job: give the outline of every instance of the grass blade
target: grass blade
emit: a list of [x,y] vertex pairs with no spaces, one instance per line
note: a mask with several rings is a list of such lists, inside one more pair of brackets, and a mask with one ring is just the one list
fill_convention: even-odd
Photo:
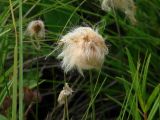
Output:
[[22,20],[22,0],[19,0],[19,65],[20,63],[19,68],[19,120],[23,120],[23,31],[22,27],[23,29]]

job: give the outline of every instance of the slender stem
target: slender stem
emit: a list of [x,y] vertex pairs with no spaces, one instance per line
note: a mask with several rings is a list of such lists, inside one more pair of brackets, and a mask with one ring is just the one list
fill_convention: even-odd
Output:
[[66,77],[66,73],[64,71],[64,83],[68,82],[67,81]]
[[65,106],[64,104],[65,108],[65,115],[67,116],[64,116],[68,119],[66,120],[69,120],[69,116],[68,107],[68,101],[66,96],[65,102]]
[[61,33],[62,35],[65,29],[69,23],[71,19],[76,12],[80,7],[80,6],[84,5],[82,4],[86,2],[86,0],[83,0],[79,5],[79,6],[75,8],[75,9],[72,13],[64,26],[62,32]]
[[98,75],[95,85],[93,92],[96,92],[96,90],[99,79],[101,73],[101,69],[98,74]]
[[[90,82],[91,96],[91,101],[93,99],[94,95],[93,83],[92,78],[92,71],[90,69],[89,73],[90,77]],[[92,120],[95,120],[95,110],[94,101],[92,104]]]
[[36,50],[40,50],[40,46],[41,47],[38,39],[36,39],[34,40],[32,36],[30,39],[33,46]]
[[63,116],[62,120],[65,120],[65,105],[63,111]]
[[18,66],[17,68],[18,64],[18,61],[17,63],[18,59],[18,55],[16,54],[18,54],[17,50],[18,52],[17,45],[15,45],[14,52],[14,65],[13,80],[13,91],[12,100],[13,98],[12,107],[12,120],[17,120],[17,88],[18,84],[17,86],[17,81],[18,75],[17,77],[18,71]]
[[[36,120],[38,120],[38,107],[39,103],[38,105],[39,100],[38,102],[39,98],[38,100],[39,96],[38,94],[39,88],[39,76],[38,78],[39,70],[38,72],[39,68],[39,62],[37,60],[37,65],[36,69],[37,67],[36,72],[37,84],[36,88],[37,88],[36,101]],[[39,52],[36,51],[37,53],[37,59],[39,55]]]
[[17,77],[18,71],[18,66],[17,68],[18,64],[18,39],[16,25],[15,18],[13,10],[13,8],[11,0],[9,0],[10,9],[12,18],[13,25],[14,27],[15,36],[15,40],[14,55],[14,63],[13,78],[13,89],[12,93],[13,91],[12,100],[13,98],[12,105],[12,120],[17,120],[17,81],[18,75]]
[[69,115],[68,108],[68,104],[67,97],[65,98],[64,109],[63,116],[62,120],[67,120],[65,119],[69,120]]
[[[92,78],[92,73],[93,72],[89,71],[90,81],[90,88],[91,94],[91,98],[88,109],[87,110],[84,116],[85,116],[84,120],[86,120],[90,109],[91,106],[92,108],[92,117],[91,115],[92,119],[93,120],[95,120],[95,112],[94,99],[94,92]],[[82,119],[83,119],[83,118],[82,117]]]
[[23,120],[23,31],[22,27],[23,29],[22,16],[22,0],[19,0],[19,120]]
[[107,78],[108,77],[106,77],[97,91],[96,93],[95,91],[95,96],[94,96],[92,100],[91,98],[91,100],[88,107],[81,120],[86,120],[87,118],[90,107],[91,107],[99,93]]
[[115,8],[112,0],[112,4],[111,2],[112,6],[113,12],[115,20],[118,33],[118,35],[119,39],[121,35],[120,34],[120,29],[118,23],[117,14],[116,16]]

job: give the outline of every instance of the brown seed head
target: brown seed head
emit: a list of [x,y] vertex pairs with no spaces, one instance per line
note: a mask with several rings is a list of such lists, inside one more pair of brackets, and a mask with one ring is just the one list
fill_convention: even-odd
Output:
[[45,30],[43,21],[39,20],[34,20],[36,21],[31,21],[28,26],[26,30],[26,35],[32,37],[40,38],[44,38],[45,36]]

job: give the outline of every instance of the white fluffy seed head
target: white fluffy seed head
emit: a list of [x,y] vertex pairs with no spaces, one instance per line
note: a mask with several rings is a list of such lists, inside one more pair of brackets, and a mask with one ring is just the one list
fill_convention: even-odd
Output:
[[133,0],[103,0],[101,6],[102,10],[107,11],[109,12],[110,10],[117,9],[123,12],[124,14],[125,12],[125,14],[131,22],[132,24],[136,24],[136,22],[137,22],[135,17],[136,7]]
[[58,102],[60,105],[64,104],[66,99],[67,99],[68,96],[72,95],[73,90],[71,90],[73,89],[69,87],[68,83],[65,83],[65,84],[62,91],[60,93],[58,97]]
[[45,28],[44,24],[42,20],[33,20],[35,21],[31,21],[28,25],[27,29],[26,30],[26,35],[31,37],[40,38],[44,38],[45,36]]
[[99,34],[91,28],[89,27],[78,27],[64,36],[62,38],[60,41],[60,45],[64,46],[62,51],[59,55],[59,56],[57,57],[62,59],[62,68],[64,68],[65,72],[67,72],[75,68],[78,70],[81,75],[83,75],[83,74],[82,70],[86,69],[86,70],[94,68],[98,69],[101,68],[102,65],[104,61],[105,55],[108,54],[108,48],[106,45],[104,40],[100,34]]

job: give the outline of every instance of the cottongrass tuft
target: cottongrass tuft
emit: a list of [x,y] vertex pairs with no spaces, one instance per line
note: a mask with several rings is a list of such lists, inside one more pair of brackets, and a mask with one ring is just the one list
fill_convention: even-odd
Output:
[[37,50],[40,50],[41,46],[40,45],[40,40],[44,39],[45,37],[45,26],[42,20],[33,20],[35,21],[31,21],[28,25],[25,33],[26,36],[31,37],[29,38],[33,45]]
[[69,87],[68,83],[65,83],[65,84],[62,91],[60,93],[58,97],[58,103],[61,105],[65,104],[65,100],[66,100],[68,96],[72,95],[73,90],[71,90],[73,89]]
[[133,0],[103,0],[101,6],[102,10],[110,12],[109,11],[116,9],[122,11],[124,14],[125,12],[125,14],[133,25],[134,25],[138,22],[137,21],[135,17],[136,7]]
[[35,21],[31,21],[28,25],[27,29],[26,30],[26,35],[30,37],[34,38],[38,39],[36,38],[40,38],[40,39],[45,37],[45,28],[44,24],[42,20],[33,20]]
[[83,75],[83,71],[81,70],[86,70],[96,68],[94,69],[99,69],[101,68],[105,58],[105,55],[109,54],[108,53],[108,47],[107,47],[103,38],[98,32],[89,27],[78,27],[70,32],[64,36],[62,38],[59,43],[63,48],[62,52],[57,57],[62,59],[62,68],[64,68],[64,71],[67,72],[75,68],[78,70],[81,75]]

